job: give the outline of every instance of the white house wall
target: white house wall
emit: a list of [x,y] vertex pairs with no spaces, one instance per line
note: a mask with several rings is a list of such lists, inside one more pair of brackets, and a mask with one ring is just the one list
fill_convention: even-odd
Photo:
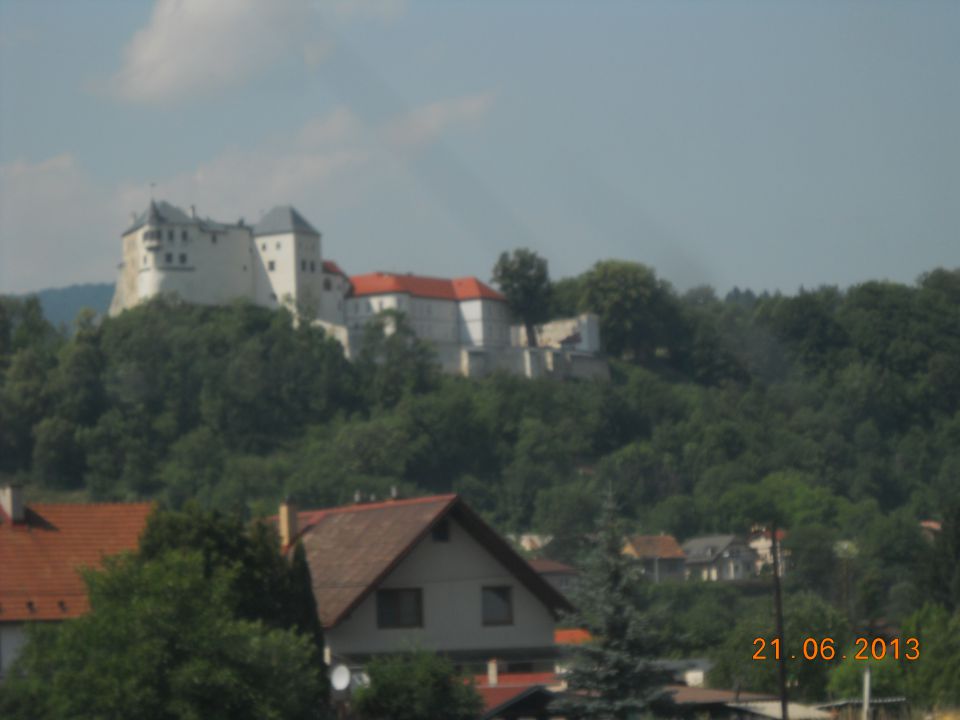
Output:
[[[377,625],[376,592],[372,593],[340,624],[324,633],[333,657],[394,652],[420,647],[436,651],[491,651],[549,647],[553,645],[554,620],[549,610],[458,524],[450,520],[449,542],[437,542],[428,534],[412,552],[381,584],[380,588],[421,588],[423,601],[423,627],[415,629],[379,629]],[[502,626],[483,626],[481,610],[481,594],[483,586],[511,586],[514,624]]]
[[202,232],[194,225],[164,224],[160,241],[147,242],[145,235],[150,228],[138,230],[130,242],[135,251],[130,258],[135,264],[137,300],[141,301],[160,294],[174,294],[184,299],[201,304],[223,304],[237,297],[250,297],[253,281],[253,269],[250,254],[250,229],[233,228],[217,232]]

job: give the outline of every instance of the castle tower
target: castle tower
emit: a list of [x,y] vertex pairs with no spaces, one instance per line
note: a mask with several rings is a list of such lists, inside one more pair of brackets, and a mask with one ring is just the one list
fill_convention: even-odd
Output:
[[278,206],[269,211],[254,228],[255,255],[258,259],[254,287],[256,302],[269,307],[285,306],[296,314],[312,318],[320,317],[322,313],[322,269],[321,236],[297,210],[290,206]]

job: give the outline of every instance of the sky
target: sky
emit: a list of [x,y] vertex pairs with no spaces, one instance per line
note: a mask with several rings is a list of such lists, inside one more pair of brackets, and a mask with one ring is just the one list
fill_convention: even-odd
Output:
[[527,246],[547,258],[554,279],[583,272],[599,260],[615,258],[646,263],[681,290],[707,283],[723,293],[734,287],[785,292],[883,279],[909,283],[935,266],[960,267],[960,2],[863,0],[570,1],[256,0],[0,0],[0,293],[115,280],[123,230],[154,196],[224,222],[255,222],[275,204],[294,204],[323,235],[323,254],[352,274],[378,270],[487,279],[500,252]]

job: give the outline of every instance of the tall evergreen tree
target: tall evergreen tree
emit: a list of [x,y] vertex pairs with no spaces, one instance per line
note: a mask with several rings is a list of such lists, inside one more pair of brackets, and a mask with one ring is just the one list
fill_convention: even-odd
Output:
[[570,669],[566,677],[569,692],[559,703],[558,711],[571,719],[624,720],[649,711],[651,704],[664,697],[663,687],[669,680],[669,674],[657,665],[654,659],[660,645],[658,628],[662,626],[651,607],[649,589],[634,561],[621,553],[625,532],[612,498],[608,496],[601,512],[595,547],[584,567],[574,602],[578,609],[566,618],[568,624],[586,629],[593,641],[572,648]]

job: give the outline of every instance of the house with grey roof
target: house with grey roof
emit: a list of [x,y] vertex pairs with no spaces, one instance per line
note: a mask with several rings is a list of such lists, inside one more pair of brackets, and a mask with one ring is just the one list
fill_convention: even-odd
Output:
[[740,580],[753,577],[757,558],[755,552],[744,539],[732,534],[694,537],[683,543],[682,550],[685,556],[685,572],[687,580],[720,581]]

